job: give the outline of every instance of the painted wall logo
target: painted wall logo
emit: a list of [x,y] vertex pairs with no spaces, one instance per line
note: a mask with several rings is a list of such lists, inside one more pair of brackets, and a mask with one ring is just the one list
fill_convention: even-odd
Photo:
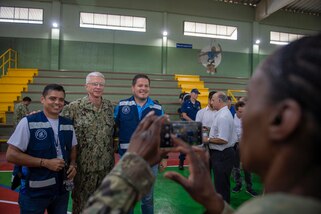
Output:
[[198,60],[205,68],[206,66],[206,72],[212,74],[212,75],[218,71],[217,68],[221,62],[222,58],[222,49],[221,45],[217,43],[215,44],[214,45],[212,41],[212,44],[209,46],[203,48],[200,52],[198,56]]
[[42,140],[46,139],[47,135],[47,134],[46,130],[42,129],[38,129],[35,134],[36,139],[41,140]]
[[122,109],[122,113],[125,114],[129,114],[130,112],[130,107],[128,106],[124,106]]

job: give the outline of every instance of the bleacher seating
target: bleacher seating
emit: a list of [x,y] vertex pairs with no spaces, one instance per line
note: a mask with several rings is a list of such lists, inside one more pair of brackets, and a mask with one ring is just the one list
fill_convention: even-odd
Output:
[[17,101],[21,100],[21,92],[26,90],[27,88],[27,84],[32,82],[34,76],[37,75],[38,71],[37,69],[16,69],[10,68],[5,75],[0,78],[0,123],[6,123],[6,119],[5,112],[8,111],[13,111],[14,109],[14,102]]
[[[66,101],[72,101],[86,95],[85,84],[85,78],[89,71],[61,71],[39,70],[37,76],[30,80],[28,85],[23,87],[19,96],[23,97],[28,96],[32,99],[32,103],[28,106],[30,110],[38,110],[42,109],[42,105],[40,101],[41,94],[44,86],[50,83],[55,83],[63,85],[66,91]],[[151,90],[150,94],[151,98],[159,101],[164,108],[166,114],[170,116],[171,120],[179,120],[177,110],[180,106],[178,96],[182,91],[174,75],[152,74],[147,74],[151,80]],[[111,101],[115,104],[121,99],[124,99],[132,95],[131,88],[132,79],[136,73],[108,72],[102,72],[106,78],[106,86],[103,96]],[[225,91],[228,89],[245,89],[248,78],[217,77],[215,76],[198,76],[199,82],[204,83],[204,87],[192,85],[184,89],[188,92],[194,87],[198,88],[205,98],[200,97],[205,104],[207,104],[207,100],[208,90],[218,90]],[[0,137],[6,139],[13,131],[12,119],[13,113],[13,107],[8,109],[3,109],[6,111],[7,124],[0,124]],[[183,80],[182,84],[187,80]],[[19,102],[16,98],[16,103]],[[5,89],[10,91],[9,88]]]

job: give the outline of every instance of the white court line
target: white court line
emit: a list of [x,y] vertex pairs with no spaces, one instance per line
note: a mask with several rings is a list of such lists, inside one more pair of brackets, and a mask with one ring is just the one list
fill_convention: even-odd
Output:
[[0,204],[1,203],[13,204],[18,205],[18,202],[9,201],[5,200],[0,200]]
[[[18,202],[8,201],[4,200],[0,200],[0,204],[1,203],[13,204],[18,205]],[[67,212],[67,214],[71,214],[73,212]]]

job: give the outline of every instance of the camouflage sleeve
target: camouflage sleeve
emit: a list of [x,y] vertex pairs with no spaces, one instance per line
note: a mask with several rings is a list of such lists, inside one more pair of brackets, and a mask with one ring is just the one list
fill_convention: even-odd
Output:
[[118,214],[127,213],[132,208],[137,200],[149,192],[154,182],[155,178],[152,173],[150,167],[146,161],[139,156],[135,154],[130,153],[126,153],[123,157],[114,168],[104,179],[101,185],[88,202],[87,207],[84,212],[85,214],[100,213],[120,213]]
[[25,115],[22,115],[22,106],[20,105],[16,105],[14,112],[13,121],[14,125],[17,125],[19,122]]
[[65,105],[63,109],[60,114],[62,116],[70,119],[73,120],[73,115],[72,111],[71,104],[67,104],[69,105]]

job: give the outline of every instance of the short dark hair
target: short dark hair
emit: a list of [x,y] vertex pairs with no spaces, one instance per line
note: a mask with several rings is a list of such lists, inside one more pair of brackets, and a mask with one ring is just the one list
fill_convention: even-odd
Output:
[[[262,63],[258,69],[264,71],[268,86],[268,93],[265,98],[266,102],[272,105],[276,105],[286,99],[291,99],[298,103],[301,108],[302,116],[299,127],[292,138],[294,138],[301,134],[304,142],[304,147],[310,149],[312,158],[316,158],[311,163],[317,162],[320,167],[321,162],[319,156],[321,149],[321,136],[320,132],[321,124],[321,113],[320,109],[321,103],[321,99],[319,99],[321,92],[321,65],[320,61],[321,57],[321,33],[317,35],[304,37],[289,44],[276,51],[273,55],[271,55]],[[312,142],[311,146],[307,144],[308,141]],[[311,97],[315,97],[316,99],[311,100]],[[303,145],[297,144],[301,147]]]
[[147,79],[149,83],[150,86],[150,80],[148,76],[144,74],[138,74],[136,75],[135,75],[132,81],[132,86],[136,85],[137,80],[140,78]]
[[211,100],[213,95],[218,91],[210,91],[208,97],[209,100]]
[[183,101],[184,96],[189,93],[183,92],[181,94],[180,92],[179,99],[182,99]]
[[227,96],[227,100],[233,101],[232,100],[231,96]]
[[236,111],[240,108],[238,107],[244,107],[245,106],[245,102],[241,101],[238,101],[235,105],[235,109]]
[[23,101],[26,101],[31,102],[32,101],[30,97],[27,96],[23,98]]
[[48,84],[43,90],[42,95],[45,97],[48,93],[50,90],[58,91],[62,91],[64,94],[65,96],[65,91],[63,87],[63,86],[56,84]]

